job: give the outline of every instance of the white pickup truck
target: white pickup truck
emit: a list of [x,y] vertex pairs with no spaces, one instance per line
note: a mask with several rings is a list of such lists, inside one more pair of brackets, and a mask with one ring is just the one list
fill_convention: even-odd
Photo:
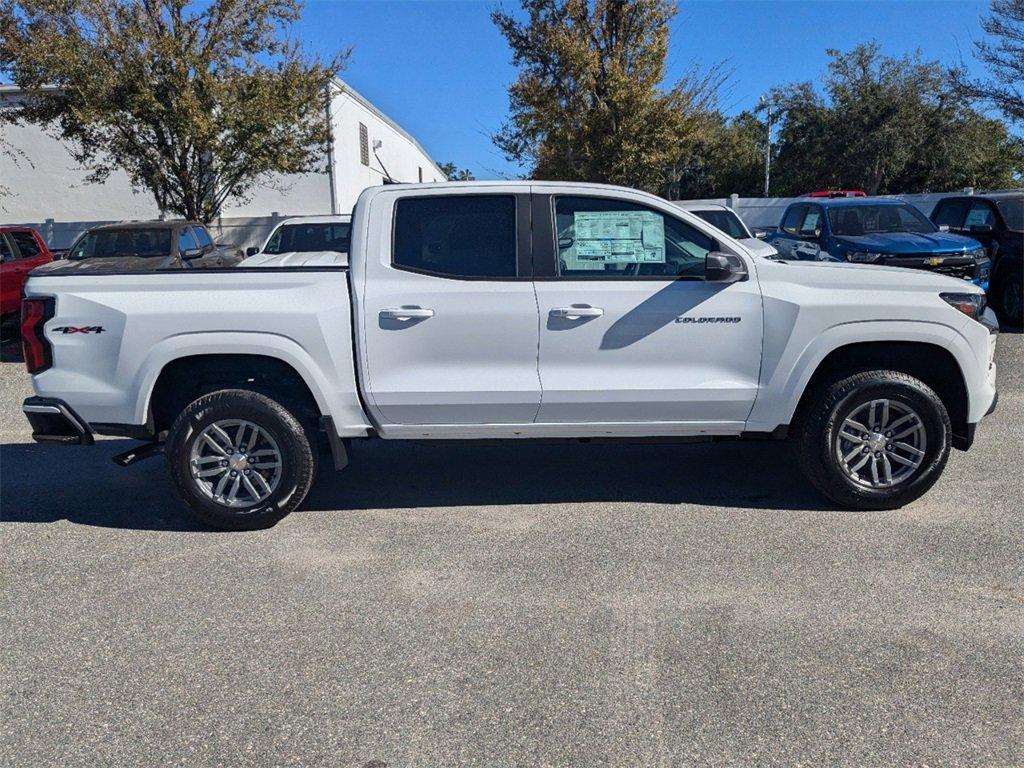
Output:
[[252,268],[135,274],[62,274],[60,268],[29,278],[23,310],[24,352],[36,394],[22,406],[39,442],[91,444],[95,434],[137,438],[149,443],[117,458],[125,464],[162,450],[177,490],[197,516],[216,527],[269,527],[302,503],[314,477],[321,443],[341,469],[355,438],[434,440],[506,439],[625,440],[794,439],[804,473],[835,503],[861,509],[893,508],[915,500],[936,482],[952,447],[968,449],[979,421],[995,407],[995,321],[980,288],[927,272],[864,265],[788,262],[756,256],[728,235],[667,201],[634,190],[586,184],[506,182],[383,186],[366,190],[356,203],[348,264],[288,267],[269,259]]

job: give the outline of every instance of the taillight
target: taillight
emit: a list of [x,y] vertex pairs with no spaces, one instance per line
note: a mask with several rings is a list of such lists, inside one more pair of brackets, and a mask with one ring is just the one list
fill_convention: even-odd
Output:
[[53,362],[52,347],[44,335],[43,325],[55,315],[55,300],[51,298],[25,298],[22,302],[21,332],[23,356],[29,374],[37,374],[51,367]]

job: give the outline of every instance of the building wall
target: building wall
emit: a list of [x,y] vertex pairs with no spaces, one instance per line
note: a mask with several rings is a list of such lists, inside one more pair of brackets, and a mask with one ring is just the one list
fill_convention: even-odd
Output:
[[[385,183],[381,160],[393,179],[406,182],[423,181],[444,181],[444,176],[417,141],[345,83],[338,81],[333,87],[331,117],[333,138],[330,172],[278,176],[251,191],[250,200],[225,206],[221,219],[210,226],[218,240],[240,246],[260,245],[282,217],[350,212],[364,187]],[[98,224],[116,221],[155,219],[160,214],[149,193],[133,191],[126,174],[115,170],[102,185],[85,183],[87,172],[78,166],[64,145],[38,126],[3,126],[4,137],[14,148],[13,156],[0,152],[0,182],[10,193],[0,198],[0,223],[33,225],[53,249],[68,248],[78,234]],[[358,125],[367,126],[368,164],[362,163]],[[19,97],[16,88],[0,87],[0,106]],[[373,149],[375,139],[382,143],[375,156]]]

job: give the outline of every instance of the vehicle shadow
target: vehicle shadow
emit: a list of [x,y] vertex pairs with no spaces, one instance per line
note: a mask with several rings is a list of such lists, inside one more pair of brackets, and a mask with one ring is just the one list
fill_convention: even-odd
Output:
[[[771,442],[729,442],[700,444],[466,445],[433,445],[368,441],[353,447],[350,466],[338,474],[325,466],[300,511],[338,511],[465,506],[627,502],[791,511],[820,511],[836,508],[810,488],[796,468],[790,445]],[[145,530],[198,531],[210,530],[192,520],[175,494],[159,457],[125,469],[112,464],[110,457],[136,444],[127,440],[105,440],[92,447],[7,444],[0,446],[4,481],[0,490],[0,522],[43,523],[65,520],[84,525]]]
[[12,362],[19,363],[24,361],[20,339],[20,335],[8,336],[6,333],[0,341],[0,362]]

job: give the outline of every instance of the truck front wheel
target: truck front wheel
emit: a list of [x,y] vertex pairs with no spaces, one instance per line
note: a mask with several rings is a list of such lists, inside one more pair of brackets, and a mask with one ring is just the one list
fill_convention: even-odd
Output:
[[315,459],[308,435],[294,415],[270,397],[248,390],[226,389],[203,396],[192,402],[177,418],[169,431],[165,452],[168,467],[177,491],[195,516],[208,525],[221,529],[250,530],[271,527],[298,506],[308,493],[315,473]]
[[874,510],[898,508],[919,498],[937,481],[947,461],[951,442],[951,424],[946,408],[934,391],[921,381],[904,373],[892,371],[871,371],[859,373],[824,387],[814,395],[798,424],[798,450],[801,467],[814,486],[837,504],[857,509]]

